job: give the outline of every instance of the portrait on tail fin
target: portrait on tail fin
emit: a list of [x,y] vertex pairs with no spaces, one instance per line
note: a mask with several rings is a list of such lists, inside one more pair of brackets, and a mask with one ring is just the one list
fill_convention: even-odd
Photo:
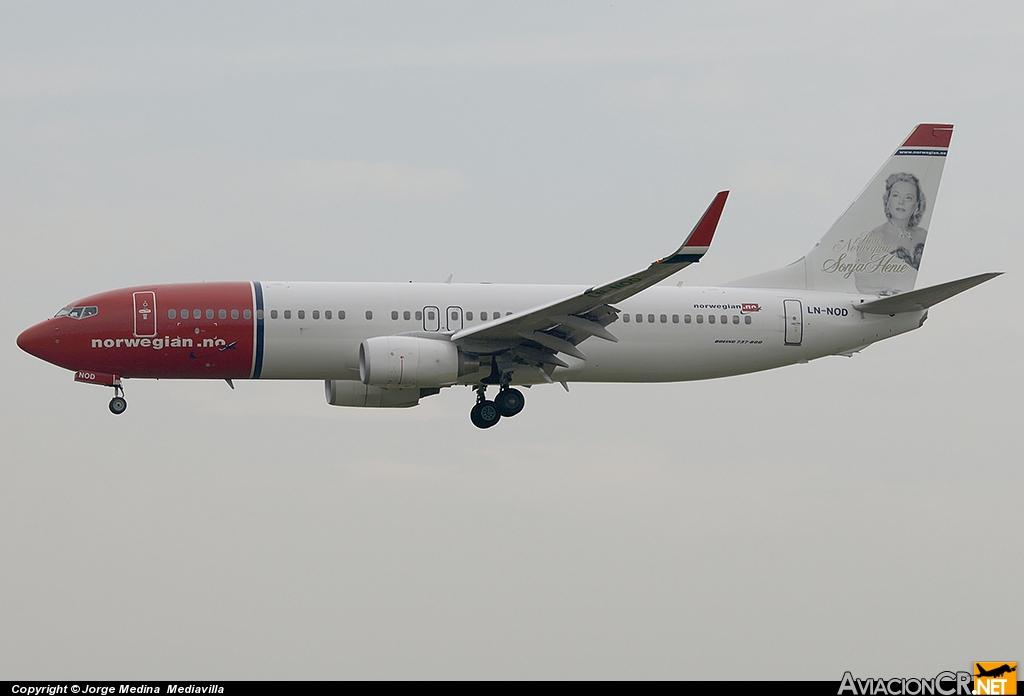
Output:
[[927,232],[925,228],[918,226],[927,208],[926,197],[916,176],[908,172],[900,172],[889,175],[885,183],[885,192],[882,198],[884,214],[887,220],[863,237],[865,243],[858,245],[858,261],[865,270],[855,274],[857,291],[866,294],[892,294],[912,290],[923,254]]
[[731,282],[727,286],[787,288],[866,295],[891,296],[912,291],[915,287],[952,133],[952,126],[943,124],[922,124],[917,126],[884,163],[853,202],[804,257],[784,267]]

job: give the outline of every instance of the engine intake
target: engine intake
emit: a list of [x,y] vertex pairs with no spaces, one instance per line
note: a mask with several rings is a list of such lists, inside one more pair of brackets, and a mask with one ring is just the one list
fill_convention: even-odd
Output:
[[360,378],[364,385],[393,388],[418,387],[441,387],[455,384],[459,377],[479,370],[479,360],[460,351],[457,346],[445,340],[405,336],[380,336],[367,339],[360,344],[359,359]]

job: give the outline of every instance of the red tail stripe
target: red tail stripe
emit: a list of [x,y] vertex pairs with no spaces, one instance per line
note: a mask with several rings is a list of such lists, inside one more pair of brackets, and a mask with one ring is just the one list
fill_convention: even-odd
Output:
[[953,124],[920,124],[906,140],[902,147],[937,147],[948,148],[950,143],[953,128]]

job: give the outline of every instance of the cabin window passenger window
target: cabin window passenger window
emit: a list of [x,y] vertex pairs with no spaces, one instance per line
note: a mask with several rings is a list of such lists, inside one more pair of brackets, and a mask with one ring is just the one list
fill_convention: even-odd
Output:
[[284,310],[284,311],[283,315],[286,320],[291,318],[291,310]]
[[472,321],[473,319],[473,313],[474,312],[470,311],[466,313],[466,317],[467,321]]
[[628,313],[624,313],[622,317],[624,323],[629,323],[630,321],[630,316]]
[[720,320],[722,324],[727,324],[728,322],[728,317],[725,315],[720,315]]
[[315,321],[320,319],[320,311],[318,310],[313,310],[312,313],[312,317]]
[[654,323],[655,321],[655,315],[650,313],[647,317],[647,321],[650,323]]
[[339,320],[343,320],[346,318],[346,314],[345,310],[339,310],[338,313],[338,318]]
[[214,319],[214,310],[210,309],[206,309],[206,317],[209,321],[210,320]]
[[365,313],[365,318],[368,320],[372,320],[373,315],[372,310],[367,310]]
[[697,315],[696,316],[696,323],[698,324],[702,324],[704,320],[703,315],[699,314]]
[[222,320],[227,318],[227,314],[226,310],[222,309],[221,308],[218,312],[218,318]]
[[175,309],[171,309],[169,310],[168,311],[168,318],[171,319],[176,319],[177,313]]
[[739,320],[739,315],[733,315],[733,324],[739,324],[740,318]]
[[643,321],[643,315],[641,314],[635,314],[635,319],[637,323],[642,323]]
[[325,310],[324,313],[324,319],[329,320],[333,318],[333,314],[331,310]]
[[691,315],[687,314],[685,315],[684,316],[684,323],[689,324],[691,323]]
[[409,320],[411,319],[411,315],[410,311],[404,311],[403,314],[403,319],[405,320]]
[[457,321],[458,319],[458,312],[454,310],[451,314],[450,319],[452,321]]
[[672,323],[677,324],[679,323],[679,315],[677,314],[673,314],[672,317]]
[[434,321],[436,317],[436,313],[433,311],[428,311],[427,314],[427,319],[430,321]]
[[511,312],[506,312],[505,315],[507,316],[509,316],[513,313]]
[[484,311],[480,313],[480,317],[481,321],[487,321],[488,319],[488,312]]
[[715,315],[709,315],[708,318],[708,323],[710,324],[714,324],[716,320],[716,319]]
[[744,323],[748,325],[752,323],[752,319],[749,315],[744,317]]
[[392,320],[398,320],[399,316],[399,315],[398,311],[397,311],[392,310],[391,315]]
[[[257,310],[257,319],[262,321],[264,318],[264,310],[260,309],[261,310]],[[251,313],[249,309],[245,310],[243,315],[245,319],[251,319]]]
[[422,311],[416,311],[415,313],[415,317],[416,321],[421,321],[422,319]]
[[232,311],[231,309],[231,318],[236,321],[239,317],[239,312],[237,309],[233,309]]
[[298,310],[297,313],[297,318],[300,319],[304,319],[305,317],[305,311],[303,310]]
[[185,309],[183,309],[180,314],[181,318],[187,320],[189,317],[189,310]]
[[667,315],[663,314],[661,314],[660,317],[660,322],[663,323],[667,323]]
[[274,309],[276,310],[271,310],[270,317],[271,315],[271,319],[277,319],[278,317],[278,310]]
[[198,309],[194,309],[193,312],[193,318],[196,319],[201,319],[202,317],[202,310]]

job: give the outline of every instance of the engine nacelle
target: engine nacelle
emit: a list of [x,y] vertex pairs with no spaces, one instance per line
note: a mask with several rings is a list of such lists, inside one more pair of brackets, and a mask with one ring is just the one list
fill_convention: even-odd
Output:
[[352,380],[325,380],[325,395],[329,405],[342,406],[377,408],[407,408],[417,405],[424,391],[435,393],[440,390],[421,390],[420,388],[384,389],[378,387],[365,385],[360,382]]
[[392,388],[419,387],[439,387],[455,384],[460,376],[479,370],[479,360],[468,356],[447,340],[424,338],[409,336],[380,336],[367,339],[360,344],[359,359],[360,379],[366,385]]

